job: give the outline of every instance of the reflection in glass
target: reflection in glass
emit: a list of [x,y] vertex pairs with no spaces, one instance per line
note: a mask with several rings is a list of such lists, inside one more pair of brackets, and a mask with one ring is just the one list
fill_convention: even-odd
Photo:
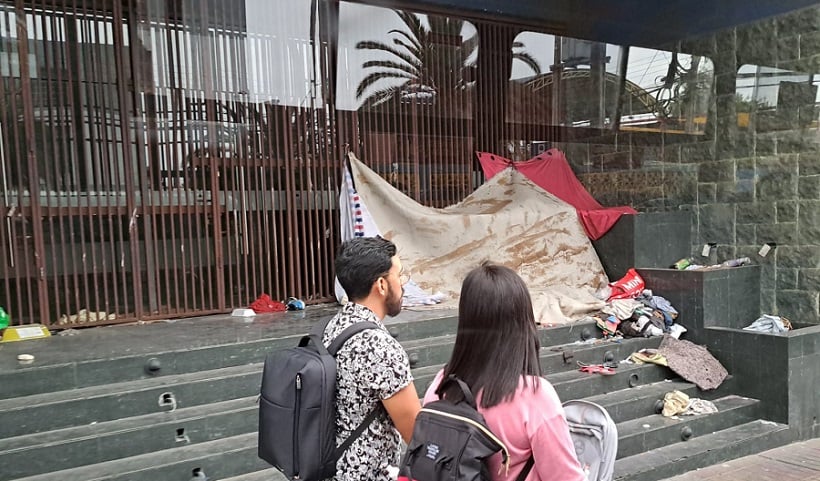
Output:
[[764,66],[742,65],[738,71],[736,85],[736,106],[738,128],[750,128],[754,123],[754,129],[759,132],[814,127],[818,126],[818,111],[817,106],[820,102],[820,77],[811,74]]

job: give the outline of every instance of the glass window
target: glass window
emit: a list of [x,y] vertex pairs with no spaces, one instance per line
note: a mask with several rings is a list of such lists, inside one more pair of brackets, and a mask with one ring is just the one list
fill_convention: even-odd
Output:
[[340,15],[338,93],[337,108],[345,110],[398,108],[402,105],[429,105],[439,110],[450,108],[464,115],[463,99],[473,83],[472,72],[477,58],[478,42],[475,26],[460,18],[436,16],[342,2]]
[[751,127],[760,132],[801,128],[812,126],[816,127],[818,122],[818,113],[817,106],[820,102],[820,76],[771,67],[745,64],[738,71],[736,85],[736,107],[738,127],[746,129]]
[[508,100],[508,117],[515,122],[534,122],[547,125],[574,127],[610,128],[617,106],[620,64],[622,57],[622,49],[615,45],[531,32],[522,32],[515,39],[512,46],[512,62]]
[[470,121],[474,117],[475,80],[474,76],[479,46],[476,26],[463,19],[341,2],[340,13],[336,107],[342,116],[356,110],[361,144],[361,157],[396,187],[428,205],[445,206],[458,201],[473,188],[473,130]]
[[627,48],[615,45],[531,32],[522,32],[515,39],[508,97],[508,119],[514,122],[609,130],[617,127],[621,131],[657,131],[699,134],[704,132],[713,80],[713,64],[708,58],[666,51],[634,47]]
[[670,133],[702,134],[705,130],[709,104],[714,76],[714,68],[710,58],[660,50],[632,47],[629,51],[620,124],[622,130],[659,130]]

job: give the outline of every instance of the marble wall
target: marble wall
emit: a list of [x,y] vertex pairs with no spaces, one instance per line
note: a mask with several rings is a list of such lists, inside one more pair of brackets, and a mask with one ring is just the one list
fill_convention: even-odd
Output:
[[[820,138],[817,107],[810,101],[799,104],[786,100],[787,89],[781,87],[777,104],[745,113],[738,90],[739,72],[754,71],[754,66],[793,71],[811,75],[809,81],[820,76],[820,6],[682,43],[681,51],[710,57],[715,67],[714,88],[705,133],[699,136],[651,132],[625,132],[556,146],[564,150],[579,179],[604,206],[628,204],[643,212],[690,210],[692,217],[692,255],[700,263],[714,263],[745,255],[761,266],[760,306],[764,313],[781,315],[800,323],[820,324]],[[764,257],[757,254],[764,243],[774,248]],[[700,256],[705,243],[715,244],[707,257]],[[758,71],[758,80],[770,78]]]

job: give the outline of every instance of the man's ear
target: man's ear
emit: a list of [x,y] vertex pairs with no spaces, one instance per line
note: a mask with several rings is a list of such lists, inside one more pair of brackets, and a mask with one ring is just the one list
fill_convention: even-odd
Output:
[[373,294],[384,295],[385,291],[384,279],[383,277],[379,277],[373,284],[371,288],[371,294]]

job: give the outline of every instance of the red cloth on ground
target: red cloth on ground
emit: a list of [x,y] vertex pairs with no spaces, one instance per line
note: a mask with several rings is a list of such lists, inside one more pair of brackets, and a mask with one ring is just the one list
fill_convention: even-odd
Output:
[[487,180],[508,167],[512,167],[518,170],[537,185],[543,189],[576,208],[581,222],[589,238],[595,240],[604,235],[617,221],[624,214],[637,214],[636,210],[629,206],[604,207],[593,198],[576,177],[568,163],[564,153],[557,149],[551,149],[527,161],[515,162],[497,155],[485,152],[476,152]]
[[263,293],[256,300],[251,303],[249,307],[257,313],[283,312],[287,310],[287,306],[281,302],[275,301],[267,294]]

